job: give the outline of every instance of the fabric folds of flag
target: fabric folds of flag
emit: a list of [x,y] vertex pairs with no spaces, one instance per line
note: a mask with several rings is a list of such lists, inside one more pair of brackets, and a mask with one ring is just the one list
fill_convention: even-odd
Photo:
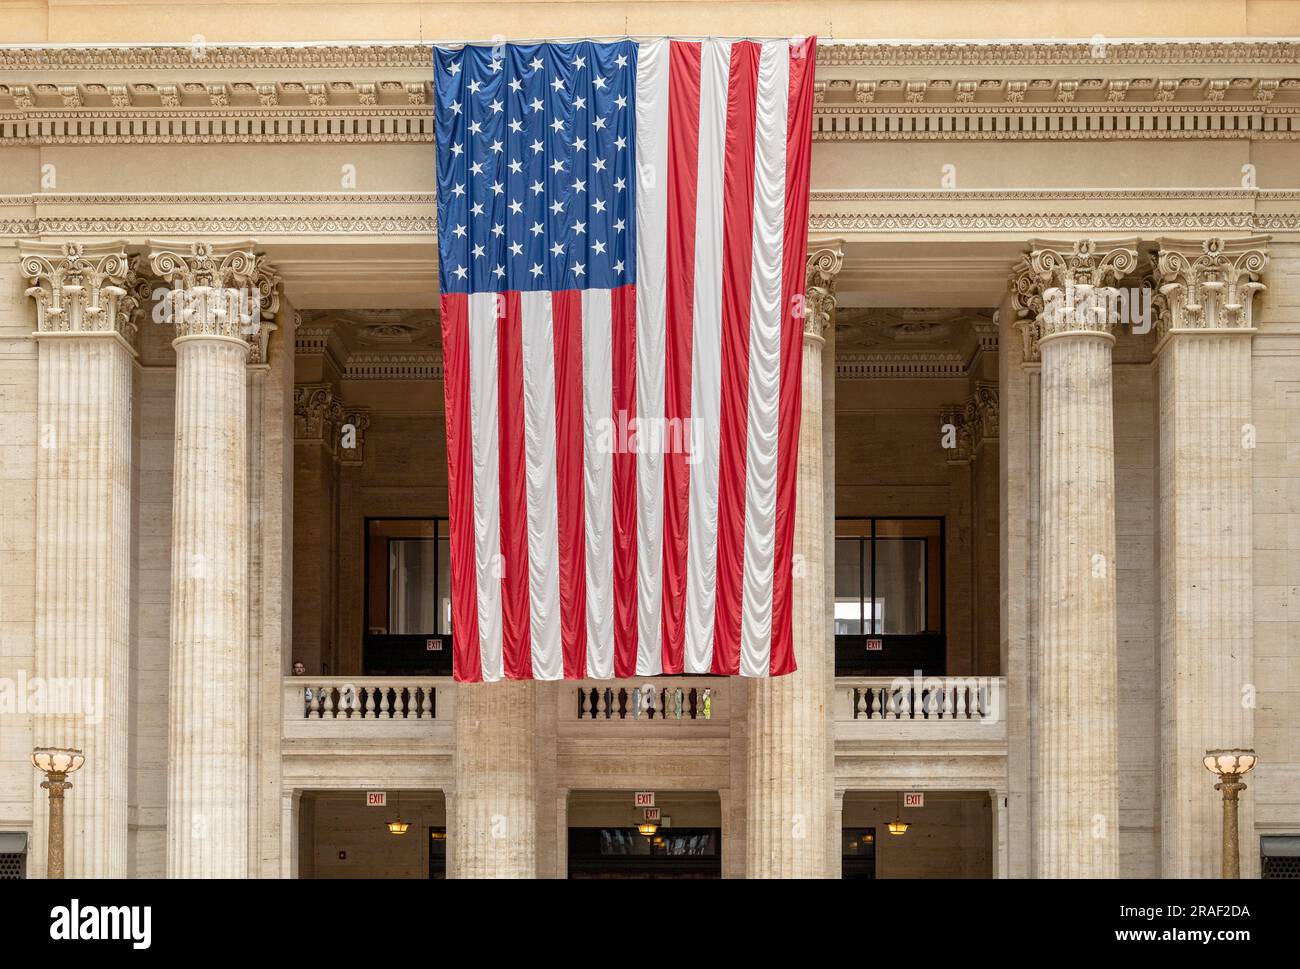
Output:
[[440,282],[449,477],[455,677],[459,680],[604,678],[686,673],[767,676],[794,671],[790,602],[815,38],[806,39],[543,43],[436,48],[434,61]]

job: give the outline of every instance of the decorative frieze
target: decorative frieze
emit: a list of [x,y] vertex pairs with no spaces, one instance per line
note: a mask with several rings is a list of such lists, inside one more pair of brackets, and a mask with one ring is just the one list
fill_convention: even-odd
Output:
[[1226,240],[1213,236],[1199,243],[1184,240],[1160,239],[1156,279],[1165,303],[1165,311],[1157,315],[1157,325],[1162,337],[1171,329],[1250,329],[1253,324],[1254,295],[1267,287],[1259,279],[1268,262],[1264,237]]
[[26,293],[35,300],[37,311],[37,332],[42,333],[118,333],[130,344],[134,344],[136,325],[132,318],[135,305],[126,288],[134,275],[124,242],[117,240],[97,243],[73,242],[58,243],[26,242],[20,243],[22,271],[31,284]]
[[[1090,39],[1005,42],[931,41],[908,43],[819,39],[816,57],[817,66],[876,67],[927,66],[931,67],[1187,65],[1291,65],[1300,61],[1300,42],[1289,40],[1107,40],[1102,46]],[[419,43],[308,44],[304,45],[189,44],[110,46],[13,46],[0,49],[0,71],[63,70],[207,70],[428,70],[433,44]]]

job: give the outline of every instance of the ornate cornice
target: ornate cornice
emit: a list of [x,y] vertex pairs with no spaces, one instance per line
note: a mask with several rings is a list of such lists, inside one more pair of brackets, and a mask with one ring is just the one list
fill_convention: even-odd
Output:
[[[1275,233],[1300,230],[1300,191],[1289,189],[1206,188],[1171,189],[1099,189],[1092,191],[1069,189],[870,190],[813,190],[809,231],[819,235],[890,232],[1079,233],[1114,231],[1147,234],[1189,231],[1199,233]],[[324,237],[362,235],[436,238],[436,198],[432,192],[218,193],[34,193],[0,196],[0,237],[77,236],[178,237],[316,235]]]
[[1249,330],[1253,324],[1254,295],[1266,288],[1259,278],[1269,262],[1265,237],[1228,240],[1212,237],[1198,244],[1184,240],[1160,239],[1155,280],[1165,301],[1157,318],[1161,335],[1184,330]]
[[842,268],[844,255],[842,242],[837,240],[832,242],[812,243],[806,264],[804,330],[805,336],[821,339],[829,327],[833,324],[836,301],[835,280]]
[[93,243],[75,242],[56,243],[29,241],[20,244],[20,269],[31,285],[25,292],[35,300],[37,309],[37,332],[41,334],[119,334],[129,344],[135,344],[136,325],[133,316],[136,306],[133,295],[133,269],[123,240]]
[[1190,39],[1155,40],[1107,38],[1100,50],[1096,38],[1048,41],[871,43],[851,40],[818,42],[817,65],[870,66],[1061,66],[1217,64],[1293,64],[1300,61],[1300,40],[1212,40]]
[[[854,40],[819,40],[816,59],[819,66],[988,66],[1213,65],[1292,64],[1300,62],[1300,40],[1247,40],[1106,38],[1100,48],[1096,37],[1071,40],[967,41],[870,42]],[[286,70],[429,69],[433,43],[308,44],[202,44],[107,46],[9,46],[0,48],[0,71],[55,70]]]

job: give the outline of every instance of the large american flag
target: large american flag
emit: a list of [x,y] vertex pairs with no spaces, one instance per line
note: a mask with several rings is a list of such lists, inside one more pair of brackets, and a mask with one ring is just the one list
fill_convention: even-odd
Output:
[[792,672],[791,573],[815,39],[533,43],[435,49],[439,259],[448,445],[455,676],[459,680],[602,678],[694,673],[764,676]]

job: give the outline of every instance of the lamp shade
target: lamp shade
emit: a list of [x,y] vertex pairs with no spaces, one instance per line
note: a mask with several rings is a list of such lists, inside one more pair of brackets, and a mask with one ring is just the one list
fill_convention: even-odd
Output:
[[1249,772],[1256,765],[1257,759],[1254,749],[1229,748],[1223,749],[1208,750],[1203,759],[1203,763],[1206,768],[1217,775],[1225,775],[1230,774],[1243,775]]
[[386,823],[389,832],[394,835],[405,835],[409,829],[410,824],[401,820],[400,816],[395,819]]
[[648,838],[654,837],[658,829],[658,824],[652,821],[643,821],[637,825],[639,833]]
[[47,774],[54,773],[72,773],[79,769],[84,763],[85,758],[81,750],[73,748],[38,747],[32,751],[31,762],[35,768]]
[[887,824],[888,831],[891,835],[900,836],[905,834],[911,825],[900,818],[897,818]]

